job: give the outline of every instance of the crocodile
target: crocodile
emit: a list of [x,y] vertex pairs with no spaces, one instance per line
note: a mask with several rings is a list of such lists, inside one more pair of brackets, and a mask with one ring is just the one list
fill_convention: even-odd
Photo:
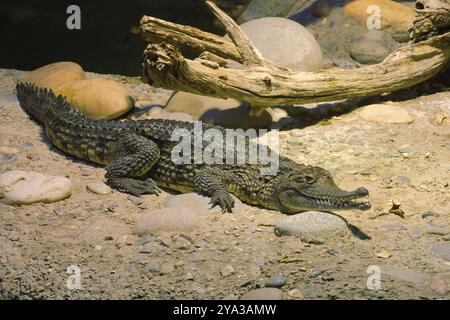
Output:
[[[310,210],[369,209],[368,190],[362,186],[353,191],[344,191],[337,186],[329,172],[321,167],[301,164],[279,154],[279,169],[276,174],[268,175],[261,174],[261,164],[225,164],[190,163],[184,164],[176,164],[172,161],[171,152],[177,142],[170,138],[175,129],[185,129],[192,133],[194,123],[167,119],[125,120],[94,120],[81,113],[61,96],[56,96],[51,90],[40,88],[28,83],[17,83],[16,88],[17,97],[22,108],[42,126],[51,143],[64,152],[75,157],[106,166],[106,184],[120,192],[140,196],[144,194],[159,194],[162,187],[181,192],[197,192],[210,198],[212,207],[219,205],[223,212],[232,212],[234,205],[232,194],[245,203],[290,214]],[[205,123],[205,128],[215,128],[223,132],[224,128]]]

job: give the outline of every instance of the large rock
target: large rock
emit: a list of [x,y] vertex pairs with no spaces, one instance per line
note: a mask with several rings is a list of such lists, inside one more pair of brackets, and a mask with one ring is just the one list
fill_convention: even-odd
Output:
[[292,235],[298,237],[304,241],[310,243],[323,243],[328,239],[340,236],[349,236],[349,231],[346,220],[336,215],[318,211],[309,211],[293,215],[286,218],[277,223],[275,227],[275,232],[279,237],[284,235],[288,236]]
[[62,95],[74,106],[84,114],[95,119],[113,119],[125,113],[129,110],[134,107],[134,99],[126,88],[121,84],[115,81],[103,78],[94,78],[70,82],[54,87],[54,93]]
[[72,184],[69,178],[58,176],[51,176],[36,172],[29,172],[18,170],[9,171],[0,175],[0,198],[3,198],[6,203],[14,205],[29,204],[37,202],[52,203],[69,197],[72,192]]
[[134,233],[140,236],[147,234],[152,234],[161,231],[187,231],[192,229],[199,223],[198,214],[192,207],[172,207],[168,208],[164,208],[151,210],[146,212],[139,218],[134,227]]
[[267,17],[249,21],[239,26],[254,45],[261,53],[264,57],[278,65],[298,71],[313,71],[322,68],[324,64],[322,52],[320,46],[312,34],[304,27],[300,24],[289,19],[273,17]]
[[255,19],[265,17],[284,17],[288,16],[293,13],[299,8],[306,2],[309,2],[309,0],[251,0],[251,1],[238,19],[238,23],[243,23]]
[[394,44],[391,35],[387,33],[377,30],[371,30],[360,38],[353,39],[350,49],[350,54],[352,58],[359,62],[363,64],[373,64],[381,62],[389,55],[392,50]]
[[411,27],[414,16],[414,11],[406,5],[389,0],[357,0],[348,3],[344,8],[344,11],[346,15],[366,25],[369,18],[373,15],[372,11],[368,11],[368,6],[377,6],[380,10],[381,18],[380,16],[381,30],[391,33],[395,40],[402,42],[409,41],[409,34],[408,29]]
[[43,66],[28,73],[22,78],[22,82],[30,83],[40,87],[51,89],[59,85],[70,82],[85,79],[86,76],[81,66],[73,62],[64,61],[62,62],[58,62]]
[[234,99],[222,99],[198,95],[185,92],[176,92],[170,99],[165,109],[171,113],[186,113],[190,115],[196,120],[201,120],[205,122],[229,128],[263,128],[269,126],[273,120],[271,116],[265,109],[259,116],[250,116],[249,113],[250,108],[249,104],[240,102]]
[[373,104],[361,108],[359,114],[364,120],[381,123],[406,124],[413,123],[414,119],[408,112],[407,110],[400,106],[391,105],[385,104]]

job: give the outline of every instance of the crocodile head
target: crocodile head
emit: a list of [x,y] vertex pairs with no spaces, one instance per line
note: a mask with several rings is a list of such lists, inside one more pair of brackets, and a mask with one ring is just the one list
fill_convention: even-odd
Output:
[[353,209],[368,210],[371,206],[368,197],[368,189],[360,187],[353,191],[345,191],[339,188],[336,184],[328,171],[319,167],[298,165],[300,166],[290,166],[281,171],[268,185],[268,187],[264,192],[270,200],[272,208],[276,209],[284,213],[292,214],[308,210],[345,210]]

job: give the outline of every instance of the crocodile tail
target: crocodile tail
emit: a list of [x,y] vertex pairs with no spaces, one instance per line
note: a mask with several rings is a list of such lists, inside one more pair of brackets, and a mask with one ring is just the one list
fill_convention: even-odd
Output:
[[23,109],[41,123],[45,123],[45,121],[50,116],[57,116],[66,113],[72,113],[76,112],[62,96],[55,96],[52,90],[44,88],[39,88],[31,84],[25,83],[18,83],[16,86],[16,92],[20,104]]

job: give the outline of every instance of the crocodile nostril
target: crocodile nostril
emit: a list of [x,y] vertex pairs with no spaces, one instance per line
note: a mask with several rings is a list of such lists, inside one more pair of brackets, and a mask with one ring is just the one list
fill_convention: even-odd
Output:
[[418,1],[417,1],[415,5],[415,7],[417,10],[421,10],[425,9],[425,7],[423,3]]

